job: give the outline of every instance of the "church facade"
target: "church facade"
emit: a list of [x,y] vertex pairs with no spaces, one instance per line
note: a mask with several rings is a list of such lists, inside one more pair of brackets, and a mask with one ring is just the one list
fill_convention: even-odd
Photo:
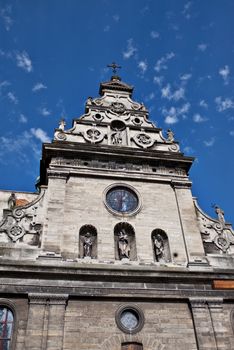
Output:
[[100,83],[99,98],[87,98],[84,115],[74,120],[72,128],[67,130],[63,119],[55,131],[53,142],[43,144],[38,193],[0,191],[0,350],[201,350],[234,350],[234,232],[231,225],[225,221],[223,209],[215,206],[216,217],[212,218],[204,213],[192,195],[189,171],[194,159],[182,153],[172,131],[168,130],[166,135],[148,119],[149,114],[145,106],[132,99],[133,87],[121,81],[115,73],[108,82]]

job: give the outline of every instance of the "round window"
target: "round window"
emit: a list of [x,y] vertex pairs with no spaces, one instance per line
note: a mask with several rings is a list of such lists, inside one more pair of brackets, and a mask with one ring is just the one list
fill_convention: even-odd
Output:
[[126,333],[134,334],[135,333],[141,330],[144,324],[144,316],[142,312],[138,307],[134,306],[130,305],[132,306],[122,306],[117,310],[116,315],[116,322],[119,328]]
[[117,187],[113,187],[107,192],[106,197],[106,203],[109,208],[118,213],[131,213],[135,211],[138,207],[139,205],[139,201],[138,197],[134,191],[129,188],[122,186],[115,186]]

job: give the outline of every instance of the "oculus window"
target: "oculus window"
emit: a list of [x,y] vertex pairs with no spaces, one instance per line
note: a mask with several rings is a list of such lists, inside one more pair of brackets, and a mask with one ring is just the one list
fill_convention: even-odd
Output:
[[130,334],[134,334],[140,331],[142,328],[144,324],[144,317],[143,313],[138,307],[131,305],[127,306],[122,306],[117,310],[116,315],[116,322],[118,327],[124,332]]
[[133,213],[138,209],[139,205],[139,199],[136,193],[131,189],[127,187],[123,186],[115,186],[108,190],[106,196],[106,203],[107,207],[116,213],[128,214],[132,214]]

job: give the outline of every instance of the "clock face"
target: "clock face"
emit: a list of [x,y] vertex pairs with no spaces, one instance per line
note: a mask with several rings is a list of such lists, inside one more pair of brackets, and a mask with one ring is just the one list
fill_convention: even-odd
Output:
[[132,212],[133,211],[138,207],[138,203],[139,203],[137,195],[131,190],[128,188],[119,186],[113,188],[109,190],[106,196],[106,201],[109,207],[113,210],[117,212],[124,213]]
[[137,314],[132,310],[124,310],[121,315],[120,320],[122,324],[126,329],[130,331],[135,329],[138,325],[139,321],[139,318]]

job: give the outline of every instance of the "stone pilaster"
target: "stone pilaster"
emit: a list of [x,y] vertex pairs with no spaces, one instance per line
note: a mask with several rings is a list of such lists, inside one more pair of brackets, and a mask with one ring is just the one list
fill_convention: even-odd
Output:
[[46,216],[43,235],[42,246],[43,250],[56,253],[61,253],[61,245],[63,240],[64,222],[65,194],[66,190],[67,172],[57,172],[51,171],[49,174],[49,180],[47,198],[47,203]]
[[62,350],[63,346],[64,328],[64,324],[65,310],[68,297],[68,296],[69,295],[65,294],[58,295],[51,295],[50,299],[49,300],[49,319],[48,326],[47,343],[46,350]]
[[226,326],[225,325],[225,321],[223,311],[223,299],[221,298],[213,298],[207,300],[211,318],[213,328],[216,340],[218,350],[231,350],[230,344],[228,338],[228,330]]
[[29,306],[28,319],[25,342],[25,350],[62,350],[63,344],[63,336],[64,322],[65,308],[68,297],[68,294],[53,294],[33,293],[29,293]]
[[28,297],[29,297],[29,302],[28,319],[26,332],[25,343],[25,350],[42,350],[43,348],[44,326],[46,315],[47,304],[47,300],[48,296],[40,293],[30,293]]
[[191,182],[179,182],[173,181],[172,186],[174,190],[178,213],[180,219],[181,229],[183,236],[186,253],[188,261],[188,265],[192,264],[199,265],[207,265],[207,262],[204,258],[204,249],[198,225],[193,201],[191,191]]
[[190,303],[191,309],[194,326],[195,336],[196,334],[197,345],[199,350],[218,350],[212,322],[209,310],[206,299],[191,298],[189,299]]

